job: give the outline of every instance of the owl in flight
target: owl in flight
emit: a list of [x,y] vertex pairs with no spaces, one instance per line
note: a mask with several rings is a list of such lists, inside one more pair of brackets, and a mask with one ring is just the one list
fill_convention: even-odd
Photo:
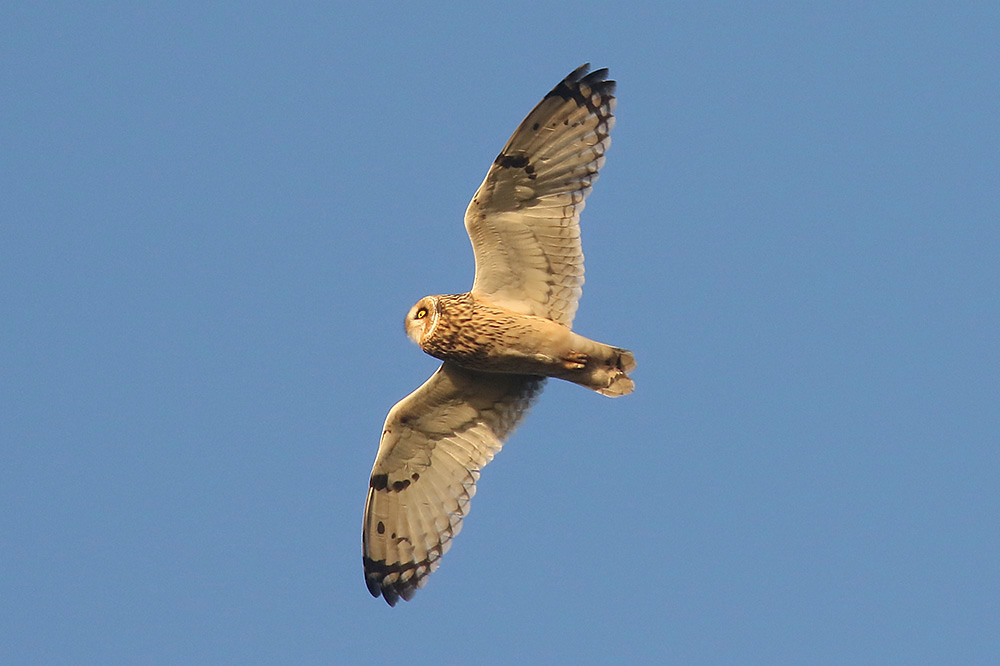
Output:
[[494,457],[541,391],[548,376],[570,381],[611,397],[632,393],[634,384],[627,374],[636,366],[631,352],[582,337],[570,330],[585,280],[578,219],[610,144],[609,133],[614,123],[615,85],[604,68],[588,74],[589,64],[570,73],[530,112],[496,158],[465,213],[465,225],[472,242],[476,264],[473,288],[467,294],[427,296],[415,304],[405,319],[406,334],[426,352],[444,362],[425,383],[389,410],[370,480],[363,525],[363,563],[368,591],[394,607],[400,597],[407,601],[423,586],[460,530],[482,468]]

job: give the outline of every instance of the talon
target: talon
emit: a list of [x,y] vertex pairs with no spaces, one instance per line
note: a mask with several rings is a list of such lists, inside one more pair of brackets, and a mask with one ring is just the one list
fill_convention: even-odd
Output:
[[571,370],[584,368],[589,358],[587,354],[571,351],[564,357],[562,363],[565,369]]

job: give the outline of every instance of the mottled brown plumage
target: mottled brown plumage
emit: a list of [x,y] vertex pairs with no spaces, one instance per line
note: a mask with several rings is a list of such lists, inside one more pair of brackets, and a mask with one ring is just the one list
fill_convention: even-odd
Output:
[[615,84],[603,69],[588,74],[588,64],[567,75],[526,117],[494,162],[466,212],[465,222],[476,258],[475,284],[468,294],[427,296],[413,306],[406,318],[406,334],[426,352],[444,362],[426,383],[394,406],[386,419],[370,482],[363,532],[363,560],[368,591],[394,605],[400,597],[408,601],[434,570],[460,530],[483,466],[489,462],[538,396],[548,376],[571,381],[608,396],[628,395],[635,387],[628,373],[636,366],[632,352],[587,339],[571,330],[583,283],[583,259],[578,219],[609,145],[613,118]]
[[427,353],[441,360],[455,363],[467,369],[560,378],[585,386],[606,395],[623,395],[631,392],[635,385],[626,374],[636,366],[631,352],[588,339],[549,319],[519,313],[490,303],[471,293],[426,297],[414,305],[406,321],[407,334]]

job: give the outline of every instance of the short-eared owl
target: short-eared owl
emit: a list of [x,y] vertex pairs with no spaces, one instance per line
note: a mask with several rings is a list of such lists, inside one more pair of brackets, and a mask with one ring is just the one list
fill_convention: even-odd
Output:
[[394,606],[400,597],[408,601],[434,570],[460,530],[482,468],[492,459],[541,391],[547,376],[568,380],[609,396],[629,394],[635,386],[627,374],[636,366],[631,352],[582,337],[570,330],[585,280],[578,219],[610,143],[609,133],[614,123],[615,85],[604,68],[591,73],[587,64],[568,75],[531,111],[496,158],[465,213],[465,225],[472,242],[476,265],[474,285],[468,294],[428,296],[416,303],[405,318],[406,334],[426,352],[444,362],[429,380],[389,410],[370,481],[363,526],[363,559],[367,588]]

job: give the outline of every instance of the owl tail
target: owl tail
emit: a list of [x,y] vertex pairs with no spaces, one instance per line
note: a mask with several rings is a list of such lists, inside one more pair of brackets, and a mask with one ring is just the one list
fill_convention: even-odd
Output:
[[590,387],[603,395],[614,397],[630,394],[634,391],[635,383],[626,373],[631,371],[637,366],[632,352],[619,348],[610,348],[614,353],[608,364],[598,368],[592,375],[598,382]]
[[596,342],[589,339],[584,352],[587,356],[584,367],[567,379],[607,396],[616,397],[632,393],[635,386],[634,381],[627,375],[637,366],[633,355],[630,351]]

